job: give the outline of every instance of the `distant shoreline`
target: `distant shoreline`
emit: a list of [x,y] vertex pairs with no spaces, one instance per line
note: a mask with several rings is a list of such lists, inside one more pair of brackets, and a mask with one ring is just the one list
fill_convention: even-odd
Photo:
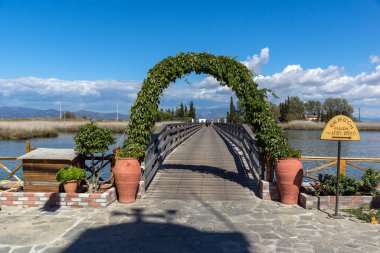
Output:
[[[24,140],[34,138],[48,138],[57,137],[61,133],[76,133],[79,127],[86,123],[90,120],[67,120],[65,121],[57,119],[0,119],[0,140]],[[124,133],[129,123],[129,121],[124,120],[120,121],[100,120],[96,120],[98,125],[105,128],[110,129],[115,133]],[[156,128],[163,124],[169,122],[156,122]],[[178,121],[173,121],[169,123],[181,123]]]
[[[0,140],[24,140],[34,138],[48,138],[57,137],[61,133],[77,133],[79,126],[80,126],[88,122],[88,120],[66,120],[66,121],[55,119],[0,119]],[[323,130],[325,123],[305,121],[292,121],[287,123],[280,123],[280,126],[285,130]],[[104,127],[113,131],[113,133],[124,133],[130,121],[122,121],[98,120],[97,122],[99,126]],[[361,131],[380,131],[380,122],[357,122],[356,124],[360,132]],[[162,124],[169,123],[181,123],[178,121],[171,121],[169,122],[157,122],[156,127]]]

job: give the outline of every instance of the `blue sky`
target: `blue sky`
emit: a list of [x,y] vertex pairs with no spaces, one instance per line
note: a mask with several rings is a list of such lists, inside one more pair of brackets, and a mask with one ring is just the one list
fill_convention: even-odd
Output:
[[[127,113],[148,70],[161,59],[179,52],[207,52],[235,57],[257,74],[256,80],[261,88],[270,88],[281,97],[273,102],[280,103],[287,95],[298,95],[305,101],[312,99],[323,100],[328,97],[345,97],[357,108],[361,108],[362,116],[373,117],[378,116],[380,99],[380,1],[313,1],[309,0],[299,1],[99,1],[36,1],[0,0],[0,106],[24,106],[38,108],[56,108],[60,102],[65,110],[80,110],[114,111],[118,103],[121,112]],[[190,85],[180,80],[164,92],[163,107],[174,107],[181,101],[194,100],[197,107],[210,108],[228,106],[230,92],[217,84],[212,77],[189,75]]]

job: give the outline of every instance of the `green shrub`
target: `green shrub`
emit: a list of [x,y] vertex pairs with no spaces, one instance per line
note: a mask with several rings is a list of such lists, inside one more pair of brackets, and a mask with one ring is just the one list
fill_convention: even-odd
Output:
[[110,145],[114,144],[116,139],[113,136],[112,130],[100,127],[93,121],[90,122],[79,127],[77,134],[74,137],[75,147],[75,151],[81,154],[85,155],[89,155],[97,153],[106,153]]
[[56,175],[56,181],[58,182],[65,183],[69,181],[76,180],[80,180],[85,178],[86,177],[86,173],[84,169],[78,168],[74,166],[68,166],[70,167],[63,168],[58,171]]
[[130,143],[125,145],[120,149],[119,156],[121,157],[134,158],[138,158],[138,159],[144,156],[145,155],[145,151],[144,147],[139,144],[136,144]]
[[380,220],[380,210],[378,209],[370,209],[370,207],[368,206],[362,206],[362,207],[358,209],[354,209],[342,210],[349,213],[357,217],[358,219],[363,220],[367,222],[371,222],[371,218],[375,217],[377,219],[375,220]]
[[[104,166],[106,152],[108,151],[110,145],[114,144],[116,139],[113,137],[112,130],[107,129],[97,126],[95,122],[93,121],[79,127],[78,131],[74,138],[75,146],[75,151],[85,157],[91,157],[91,165],[87,169],[90,175],[86,180],[87,185],[89,193],[93,193],[97,191],[101,183],[101,178],[102,170]],[[101,154],[100,162],[96,161],[95,156],[97,154]]]
[[373,195],[379,194],[378,186],[380,183],[380,172],[372,168],[367,169],[365,172],[362,176],[362,181],[361,190],[366,192],[370,192]]
[[[336,176],[329,174],[319,174],[318,176],[319,180],[319,184],[315,187],[315,194],[316,196],[323,195],[321,196],[332,195],[336,195],[336,183],[337,179]],[[352,178],[346,176],[341,174],[340,177],[339,185],[339,189],[340,195],[353,195],[357,194],[359,187],[359,183],[356,179]]]

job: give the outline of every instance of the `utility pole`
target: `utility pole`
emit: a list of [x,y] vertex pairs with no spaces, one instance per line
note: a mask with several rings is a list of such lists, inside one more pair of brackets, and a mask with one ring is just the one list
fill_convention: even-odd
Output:
[[118,113],[119,109],[118,108],[118,103],[117,106],[117,122],[119,120]]
[[62,114],[61,101],[60,104],[60,119],[62,119]]
[[359,122],[361,122],[361,121],[360,108],[359,106]]

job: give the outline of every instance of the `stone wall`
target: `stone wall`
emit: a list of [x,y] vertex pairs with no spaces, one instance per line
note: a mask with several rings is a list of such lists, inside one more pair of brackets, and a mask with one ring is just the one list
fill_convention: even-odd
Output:
[[102,193],[97,193],[93,194],[85,193],[58,193],[28,192],[0,192],[0,205],[14,206],[31,207],[58,206],[85,207],[98,207],[102,208],[107,206],[116,200],[116,191],[113,187]]
[[[336,196],[319,196],[319,197],[308,195],[302,192],[299,196],[299,205],[304,208],[309,209],[322,209],[320,210],[329,209],[335,209]],[[352,209],[359,208],[363,205],[369,205],[373,206],[378,207],[380,206],[380,196],[373,197],[371,196],[339,196],[339,209]]]

